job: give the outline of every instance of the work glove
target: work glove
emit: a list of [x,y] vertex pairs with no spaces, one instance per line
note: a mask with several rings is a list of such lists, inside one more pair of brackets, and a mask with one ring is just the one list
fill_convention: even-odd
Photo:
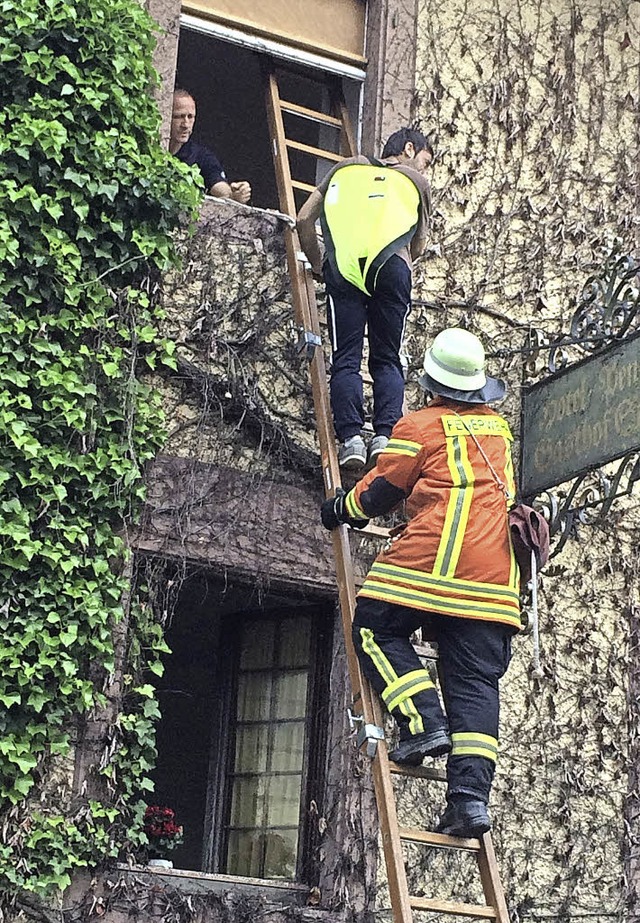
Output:
[[346,494],[343,488],[338,488],[335,496],[324,500],[321,507],[321,518],[323,526],[329,530],[333,530],[342,524],[346,524],[357,529],[364,529],[369,523],[370,519],[357,519],[350,517],[346,510],[345,502]]

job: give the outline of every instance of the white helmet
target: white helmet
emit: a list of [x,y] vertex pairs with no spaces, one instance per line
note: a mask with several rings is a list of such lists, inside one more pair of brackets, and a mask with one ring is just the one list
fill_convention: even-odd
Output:
[[431,347],[426,350],[423,363],[424,373],[418,381],[426,391],[466,403],[484,403],[501,399],[507,390],[505,384],[502,380],[489,377],[485,373],[485,354],[483,346],[479,338],[470,332],[460,328],[449,328],[440,332],[435,338]]

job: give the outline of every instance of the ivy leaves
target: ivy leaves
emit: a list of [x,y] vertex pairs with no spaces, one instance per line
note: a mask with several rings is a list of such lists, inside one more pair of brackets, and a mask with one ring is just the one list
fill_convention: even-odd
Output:
[[[145,464],[163,443],[163,422],[159,399],[141,379],[140,372],[164,362],[174,366],[173,347],[158,339],[153,279],[174,260],[171,232],[191,216],[201,194],[186,172],[158,143],[159,116],[148,90],[156,79],[150,62],[153,46],[152,23],[135,0],[0,0],[0,304],[0,801],[9,810],[0,837],[0,889],[42,892],[68,884],[71,869],[117,855],[130,836],[123,820],[143,791],[155,751],[153,726],[158,710],[150,687],[127,683],[124,712],[107,746],[100,771],[110,781],[113,804],[87,804],[71,818],[40,789],[50,761],[69,755],[69,734],[78,716],[101,708],[115,667],[114,630],[124,617],[122,604],[130,589],[122,570],[128,554],[122,536],[137,514],[144,495],[142,476]],[[166,648],[151,612],[134,598],[130,616],[134,631],[131,677],[146,664],[159,671],[158,654]],[[22,826],[23,812],[29,813],[28,836]]]

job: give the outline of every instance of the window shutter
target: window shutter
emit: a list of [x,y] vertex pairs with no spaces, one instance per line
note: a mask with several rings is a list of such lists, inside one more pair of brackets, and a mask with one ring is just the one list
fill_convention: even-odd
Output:
[[320,54],[361,67],[365,62],[364,53],[366,0],[264,0],[258,4],[255,0],[183,0],[182,13],[210,19],[236,29]]

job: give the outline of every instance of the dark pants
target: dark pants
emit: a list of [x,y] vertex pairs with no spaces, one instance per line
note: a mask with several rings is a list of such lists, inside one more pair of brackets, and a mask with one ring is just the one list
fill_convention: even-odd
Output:
[[360,373],[365,327],[368,327],[369,351],[369,370],[373,381],[374,429],[376,434],[389,436],[393,427],[402,414],[404,391],[404,376],[399,356],[406,319],[410,310],[411,270],[401,257],[394,255],[387,260],[378,273],[373,294],[369,296],[348,282],[325,262],[324,270],[328,307],[328,321],[333,353],[332,360],[330,390],[336,437],[342,442],[359,433],[364,423],[363,388]]
[[[453,746],[447,765],[448,795],[469,794],[487,803],[495,769],[499,719],[499,680],[505,673],[510,662],[512,628],[495,622],[458,618],[425,612],[359,596],[353,626],[353,641],[364,673],[383,700],[398,723],[402,740],[415,733],[434,731],[448,724]],[[428,620],[430,635],[438,644],[439,668],[446,716],[443,712],[435,685],[429,685],[425,670],[409,640],[410,635]]]

